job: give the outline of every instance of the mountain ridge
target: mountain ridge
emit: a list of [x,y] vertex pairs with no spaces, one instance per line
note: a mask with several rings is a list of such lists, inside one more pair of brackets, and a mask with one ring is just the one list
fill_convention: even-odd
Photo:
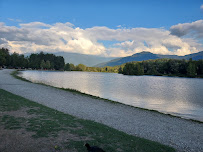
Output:
[[182,59],[189,60],[191,57],[194,61],[195,60],[203,59],[203,51],[201,51],[197,53],[190,54],[183,56],[172,55],[168,55],[154,54],[150,52],[142,51],[144,52],[137,53],[130,56],[118,58],[114,59],[110,61],[98,64],[93,67],[99,67],[112,66],[121,65],[128,62],[137,61],[141,61],[153,59],[159,59],[163,58],[176,59]]

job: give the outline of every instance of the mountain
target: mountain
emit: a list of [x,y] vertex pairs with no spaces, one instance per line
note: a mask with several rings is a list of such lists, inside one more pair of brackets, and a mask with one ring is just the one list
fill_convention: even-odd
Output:
[[[64,52],[54,52],[56,53],[50,52],[43,52],[45,53],[49,53],[53,54],[57,56],[63,56],[65,61],[65,63],[73,63],[74,65],[83,64],[90,67],[96,65],[100,63],[107,62],[113,59],[116,59],[112,57],[104,57],[93,55],[89,55],[76,53]],[[26,57],[31,55],[31,53],[25,53],[24,56],[26,56]],[[39,53],[41,52],[36,52]]]
[[74,65],[83,64],[87,66],[93,66],[100,63],[105,62],[107,62],[113,59],[116,59],[112,57],[104,57],[93,55],[89,55],[76,53],[64,52],[55,52],[57,53],[52,53],[58,56],[63,56],[65,60],[65,63],[73,63]]
[[165,55],[155,54],[148,52],[143,52],[134,54],[131,56],[129,56],[121,58],[114,59],[110,61],[102,63],[95,65],[95,67],[113,66],[120,65],[121,65],[128,62],[136,61],[140,61],[152,59],[168,58],[173,59],[184,59],[189,60],[191,57],[194,61],[195,60],[203,59],[203,51],[196,53],[183,56],[171,55]]

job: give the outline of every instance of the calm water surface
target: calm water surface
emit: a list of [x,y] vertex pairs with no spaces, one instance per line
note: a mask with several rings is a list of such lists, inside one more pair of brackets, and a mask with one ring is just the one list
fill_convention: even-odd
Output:
[[83,72],[60,72],[38,71],[25,71],[21,73],[23,77],[30,80],[34,82],[40,82],[57,87],[64,88],[69,88],[78,90],[85,93],[109,99],[130,105],[143,108],[157,110],[161,112],[171,114],[185,118],[198,120],[203,122],[203,79],[193,78],[162,77],[160,76],[125,76],[120,74],[110,73]]

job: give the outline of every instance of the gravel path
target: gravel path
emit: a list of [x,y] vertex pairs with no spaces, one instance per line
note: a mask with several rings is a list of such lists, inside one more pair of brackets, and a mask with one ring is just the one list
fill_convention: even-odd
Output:
[[12,70],[0,70],[0,88],[21,96],[36,102],[71,115],[84,119],[92,120],[97,122],[102,123],[114,128],[132,135],[134,135],[162,143],[162,144],[169,145],[175,148],[179,151],[203,152],[203,123],[199,123],[179,118],[173,117],[155,112],[144,110],[139,109],[119,104],[114,104],[97,99],[95,99],[77,94],[46,86],[31,83],[23,81],[13,78],[10,74]]

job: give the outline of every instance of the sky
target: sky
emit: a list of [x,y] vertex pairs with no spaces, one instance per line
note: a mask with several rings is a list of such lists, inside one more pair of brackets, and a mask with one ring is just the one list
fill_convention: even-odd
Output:
[[24,53],[28,53],[44,51],[45,52],[56,52],[60,51],[112,57],[122,57],[127,56],[144,51],[148,51],[157,54],[167,54],[184,55],[203,51],[203,0],[116,0],[0,0],[0,47],[7,47],[11,52]]

